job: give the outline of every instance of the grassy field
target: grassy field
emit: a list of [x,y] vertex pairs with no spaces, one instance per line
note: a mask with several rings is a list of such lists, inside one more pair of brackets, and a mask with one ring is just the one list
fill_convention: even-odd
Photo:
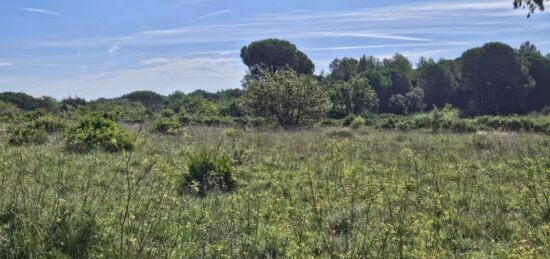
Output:
[[[5,132],[0,137],[0,258],[70,258],[104,257],[115,258],[143,257],[148,258],[309,258],[313,257],[336,258],[446,258],[450,257],[483,258],[550,258],[550,136],[522,133],[437,134],[420,131],[402,133],[397,131],[321,129],[288,132],[276,131],[241,131],[221,128],[191,127],[176,135],[153,134],[149,129],[129,126],[134,134],[138,133],[135,151],[115,154],[99,151],[81,154],[67,151],[61,136],[52,135],[48,144],[18,147],[8,146]],[[190,157],[205,150],[232,158],[236,187],[229,192],[215,191],[199,196],[182,191],[182,182],[188,172]]]

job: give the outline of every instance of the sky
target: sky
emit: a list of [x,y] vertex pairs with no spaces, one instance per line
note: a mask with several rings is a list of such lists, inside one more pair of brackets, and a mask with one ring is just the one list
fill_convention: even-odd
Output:
[[84,97],[89,100],[104,97],[115,97],[137,90],[151,90],[166,95],[176,91],[190,92],[197,89],[212,91],[241,87],[241,80],[246,70],[239,57],[240,48],[253,41],[268,38],[282,38],[291,41],[311,58],[316,65],[316,73],[327,72],[329,64],[334,58],[372,55],[385,59],[400,52],[415,62],[421,56],[435,58],[456,58],[466,49],[480,46],[487,42],[500,41],[517,48],[523,41],[530,41],[545,53],[550,53],[550,11],[538,13],[527,19],[525,10],[513,10],[512,0],[465,0],[461,1],[405,0],[342,0],[338,1],[288,0],[98,0],[0,0],[0,92],[8,91],[23,92],[36,96],[51,96],[59,99],[70,96]]

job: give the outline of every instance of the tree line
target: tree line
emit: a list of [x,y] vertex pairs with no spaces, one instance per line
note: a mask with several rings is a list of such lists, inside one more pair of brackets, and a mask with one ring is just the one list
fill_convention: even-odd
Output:
[[543,55],[533,44],[526,42],[516,49],[503,43],[493,42],[466,51],[457,59],[442,59],[420,58],[415,66],[405,55],[397,54],[390,58],[382,59],[371,56],[337,58],[330,63],[328,73],[314,74],[315,64],[293,44],[285,40],[267,39],[251,43],[241,49],[241,57],[248,70],[243,80],[243,89],[230,89],[212,93],[200,90],[189,93],[178,92],[165,96],[149,91],[137,91],[118,98],[87,101],[78,97],[69,97],[59,101],[49,97],[36,98],[22,93],[7,92],[0,94],[0,109],[4,112],[20,110],[24,111],[39,110],[59,112],[80,109],[93,111],[158,112],[196,117],[212,116],[233,117],[254,116],[272,120],[284,127],[307,125],[324,118],[340,119],[352,115],[363,115],[384,113],[401,114],[411,114],[443,107],[448,104],[458,108],[467,116],[524,114],[550,106],[550,55]]

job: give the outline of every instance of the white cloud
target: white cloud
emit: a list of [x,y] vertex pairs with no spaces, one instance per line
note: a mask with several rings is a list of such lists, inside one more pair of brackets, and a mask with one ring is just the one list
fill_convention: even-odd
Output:
[[0,61],[0,68],[12,67],[16,65],[15,64],[11,62],[8,62]]
[[63,14],[56,12],[44,9],[34,8],[21,7],[18,9],[30,12],[43,14],[55,16],[63,16]]
[[117,45],[113,46],[107,50],[107,53],[110,54],[114,54],[120,50],[120,46],[115,46]]
[[154,58],[141,61],[140,62],[141,65],[148,65],[153,66],[164,65],[173,61],[173,60],[163,57],[157,57],[159,58]]
[[193,20],[196,20],[194,21],[205,19],[207,18],[216,16],[224,14],[229,13],[233,10],[230,9],[225,9],[227,10],[222,10],[210,13],[200,16]]
[[27,92],[36,96],[47,95],[60,98],[70,95],[76,95],[91,99],[102,97],[116,97],[137,90],[152,90],[164,94],[169,94],[177,90],[188,92],[198,89],[203,89],[209,91],[215,91],[226,88],[235,88],[240,87],[240,81],[244,74],[245,69],[238,58],[192,58],[188,59],[174,58],[168,62],[154,66],[142,68],[122,70],[111,72],[91,74],[71,79],[46,82],[42,80],[27,81],[23,82],[33,86]]

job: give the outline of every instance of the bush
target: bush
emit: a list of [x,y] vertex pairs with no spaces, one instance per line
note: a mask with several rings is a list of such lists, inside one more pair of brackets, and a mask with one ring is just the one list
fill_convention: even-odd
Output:
[[132,150],[134,147],[132,136],[127,132],[115,121],[107,114],[89,114],[80,118],[77,124],[69,129],[66,134],[66,143],[68,148],[77,151],[81,151],[85,152],[93,149],[99,147],[109,152],[118,152],[124,150]]
[[340,121],[335,119],[331,119],[327,118],[328,119],[324,119],[320,122],[320,126],[325,127],[333,127],[340,126]]
[[479,128],[476,122],[471,120],[464,120],[460,119],[452,121],[450,128],[453,132],[458,133],[472,133],[476,132],[480,129]]
[[167,134],[176,134],[180,129],[181,128],[179,123],[178,122],[174,120],[169,118],[161,117],[155,121],[154,128],[155,131],[160,133]]
[[16,105],[6,102],[0,100],[0,120],[8,120],[12,119],[20,113],[20,111],[18,107]]
[[358,116],[351,122],[350,127],[354,129],[358,129],[366,125],[366,121],[363,117],[359,116]]
[[63,131],[66,127],[66,125],[64,121],[58,118],[55,118],[51,116],[40,116],[31,123],[34,123],[34,127],[37,128],[42,129],[50,133]]
[[8,143],[13,146],[20,146],[33,144],[38,145],[45,144],[48,140],[48,136],[46,131],[42,129],[36,127],[31,123],[24,123],[16,126],[13,126],[8,129],[9,138],[8,136]]
[[350,114],[348,115],[344,118],[342,122],[342,126],[347,127],[351,125],[351,124],[358,116],[354,114]]
[[395,129],[396,125],[396,123],[393,118],[389,118],[385,120],[380,126],[380,128],[384,129],[388,129],[392,130]]
[[216,152],[204,150],[200,152],[189,156],[188,175],[184,175],[184,180],[182,184],[181,191],[196,194],[203,196],[207,194],[208,191],[215,190],[220,190],[224,192],[231,191],[235,186],[235,181],[233,177],[234,171],[230,158],[227,156],[220,155]]

